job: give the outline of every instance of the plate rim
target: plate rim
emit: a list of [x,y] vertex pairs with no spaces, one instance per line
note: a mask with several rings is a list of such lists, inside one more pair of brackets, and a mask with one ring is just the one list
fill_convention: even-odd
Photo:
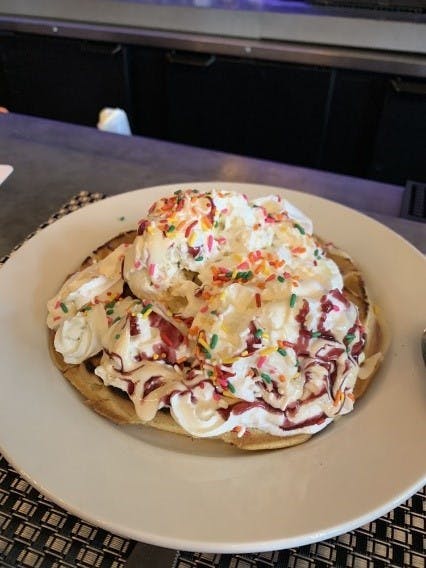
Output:
[[[426,476],[400,494],[397,499],[383,505],[350,522],[344,526],[340,525],[307,535],[305,540],[283,538],[278,541],[264,541],[264,544],[256,543],[255,548],[248,547],[246,542],[230,544],[224,547],[218,543],[206,543],[201,546],[189,539],[186,543],[180,540],[176,542],[167,537],[158,537],[154,535],[144,542],[150,542],[159,546],[166,546],[185,550],[205,552],[227,552],[234,553],[272,550],[278,548],[288,548],[320,541],[346,532],[387,513],[397,506],[424,485]],[[248,184],[237,182],[222,182],[198,182],[166,184],[134,190],[125,193],[112,196],[94,203],[89,204],[59,219],[41,231],[43,233],[65,220],[82,211],[86,211],[91,207],[105,207],[105,203],[115,200],[119,201],[132,195],[145,191],[152,192],[157,189],[165,190],[182,186],[192,187],[209,186],[215,185],[239,188],[243,187],[260,188],[276,191],[283,191],[308,197],[328,203],[356,214],[375,225],[379,225],[412,249],[415,253],[424,258],[420,251],[400,235],[378,221],[369,217],[363,213],[341,204],[333,202],[325,198],[286,188],[260,184]],[[33,486],[50,500],[74,514],[98,526],[127,538],[140,540],[140,534],[130,534],[126,528],[123,533],[119,526],[105,520],[95,518],[65,502],[58,496],[52,493],[15,462],[13,455],[4,447],[0,438],[0,446],[7,461]],[[20,251],[32,246],[33,240],[38,236],[37,232],[33,237],[23,242],[21,247],[12,253],[5,266],[12,262],[15,254],[19,255]]]

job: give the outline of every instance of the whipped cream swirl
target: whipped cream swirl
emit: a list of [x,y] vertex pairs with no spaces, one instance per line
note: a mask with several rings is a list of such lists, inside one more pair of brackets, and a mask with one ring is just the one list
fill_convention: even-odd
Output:
[[[141,221],[133,244],[120,246],[104,259],[73,275],[48,304],[48,326],[56,331],[55,346],[67,362],[77,364],[101,351],[102,358],[95,371],[105,384],[125,391],[134,404],[137,416],[148,423],[161,408],[168,408],[175,421],[193,437],[215,437],[231,431],[243,436],[253,428],[277,436],[319,432],[337,416],[353,409],[353,390],[363,358],[365,334],[357,309],[343,294],[343,279],[338,267],[324,252],[314,237],[311,219],[278,195],[248,201],[248,197],[235,193],[215,191],[203,193],[188,189],[157,201]],[[124,283],[129,286],[132,296],[123,297]]]

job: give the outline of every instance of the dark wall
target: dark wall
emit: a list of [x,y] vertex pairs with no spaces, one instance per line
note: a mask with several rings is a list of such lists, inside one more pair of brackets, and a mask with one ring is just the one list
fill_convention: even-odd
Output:
[[9,33],[0,33],[0,102],[12,111],[87,125],[96,125],[99,111],[106,106],[124,108],[128,113],[133,133],[204,147],[399,184],[411,179],[426,181],[426,81],[340,69],[252,60],[100,42]]

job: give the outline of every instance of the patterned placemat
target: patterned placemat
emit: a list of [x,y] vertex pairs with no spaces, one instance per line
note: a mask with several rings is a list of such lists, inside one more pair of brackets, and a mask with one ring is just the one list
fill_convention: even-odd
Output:
[[40,225],[24,239],[24,241],[16,245],[9,254],[0,258],[0,266],[6,262],[14,252],[20,248],[22,244],[33,237],[38,232],[44,228],[52,224],[59,219],[74,211],[75,211],[88,204],[93,203],[105,198],[106,196],[100,193],[92,193],[85,191],[81,191],[64,204],[59,210],[50,216],[48,220]]
[[[110,533],[68,513],[41,495],[12,468],[0,454],[0,565],[9,568],[123,568],[136,543]],[[384,516],[358,529],[335,538],[307,546],[279,551],[237,555],[177,552],[173,565],[160,568],[322,568],[330,567],[359,568],[402,567],[426,568],[426,497],[424,489],[414,495],[405,503]],[[80,192],[27,238],[31,238],[35,233],[71,212],[105,197],[98,193]],[[7,256],[0,259],[0,265],[7,261]]]

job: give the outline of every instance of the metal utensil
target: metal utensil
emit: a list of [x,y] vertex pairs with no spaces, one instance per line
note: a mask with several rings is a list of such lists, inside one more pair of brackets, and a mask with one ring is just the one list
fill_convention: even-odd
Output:
[[421,344],[423,359],[426,366],[426,330],[425,328],[422,335]]

